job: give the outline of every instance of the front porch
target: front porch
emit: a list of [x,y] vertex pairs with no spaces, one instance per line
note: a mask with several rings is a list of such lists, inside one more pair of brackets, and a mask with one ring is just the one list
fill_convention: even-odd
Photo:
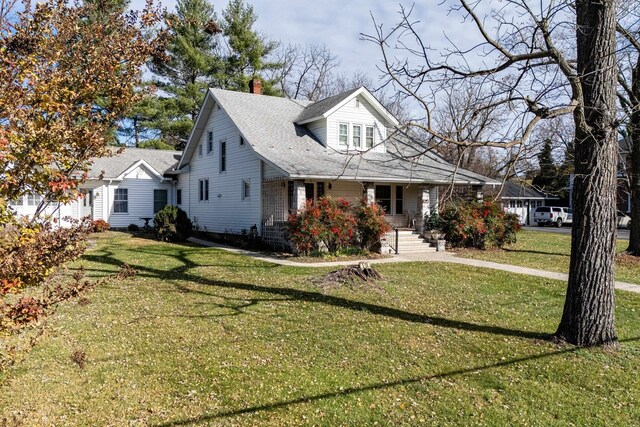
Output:
[[277,248],[287,249],[288,241],[286,234],[286,225],[289,215],[304,209],[307,200],[316,200],[324,195],[344,199],[352,203],[356,203],[363,198],[384,208],[386,214],[385,218],[392,227],[410,229],[422,234],[424,219],[439,209],[441,196],[444,192],[439,185],[424,183],[380,182],[364,182],[349,180],[341,180],[325,181],[309,179],[301,180],[280,179],[264,180],[262,186],[262,221],[261,236],[266,243]]

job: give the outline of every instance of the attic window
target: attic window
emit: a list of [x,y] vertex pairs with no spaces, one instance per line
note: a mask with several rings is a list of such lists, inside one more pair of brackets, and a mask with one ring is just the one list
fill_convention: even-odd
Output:
[[240,146],[244,146],[245,145],[245,141],[243,137],[244,136],[240,136],[240,138],[239,142]]
[[348,124],[346,123],[340,123],[339,126],[339,144],[345,146],[349,145],[348,144]]
[[355,104],[357,109],[358,108],[360,107],[360,100],[358,99],[357,98]]

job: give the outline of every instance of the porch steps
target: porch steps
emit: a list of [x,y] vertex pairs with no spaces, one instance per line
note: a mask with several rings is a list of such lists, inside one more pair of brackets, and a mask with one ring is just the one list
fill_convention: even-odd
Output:
[[435,247],[430,246],[429,241],[422,238],[416,231],[410,230],[398,230],[398,244],[399,254],[433,252],[437,251]]

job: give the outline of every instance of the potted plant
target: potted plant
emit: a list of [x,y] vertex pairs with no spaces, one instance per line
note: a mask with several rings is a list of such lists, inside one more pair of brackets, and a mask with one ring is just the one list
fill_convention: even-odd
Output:
[[431,214],[425,221],[424,226],[424,231],[423,233],[425,238],[429,238],[436,241],[441,240],[445,238],[445,234],[442,230],[442,220],[437,211]]

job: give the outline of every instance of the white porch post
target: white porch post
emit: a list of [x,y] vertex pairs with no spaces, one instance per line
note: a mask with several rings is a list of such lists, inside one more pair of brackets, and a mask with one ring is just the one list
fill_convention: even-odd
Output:
[[480,203],[484,202],[483,187],[479,185],[476,185],[472,186],[472,194],[475,198],[475,202],[476,201]]
[[436,185],[430,189],[429,193],[430,203],[430,213],[437,212],[439,212],[439,189]]
[[430,197],[430,193],[431,187],[427,185],[421,185],[418,189],[417,211],[416,224],[416,229],[419,233],[423,233],[424,224],[425,220],[430,216],[431,208]]
[[375,203],[375,186],[373,182],[364,182],[363,185],[363,196],[365,200],[366,200],[368,204],[372,204]]
[[304,211],[306,204],[306,197],[305,184],[303,180],[293,180],[293,200],[292,207],[295,211],[296,214]]

